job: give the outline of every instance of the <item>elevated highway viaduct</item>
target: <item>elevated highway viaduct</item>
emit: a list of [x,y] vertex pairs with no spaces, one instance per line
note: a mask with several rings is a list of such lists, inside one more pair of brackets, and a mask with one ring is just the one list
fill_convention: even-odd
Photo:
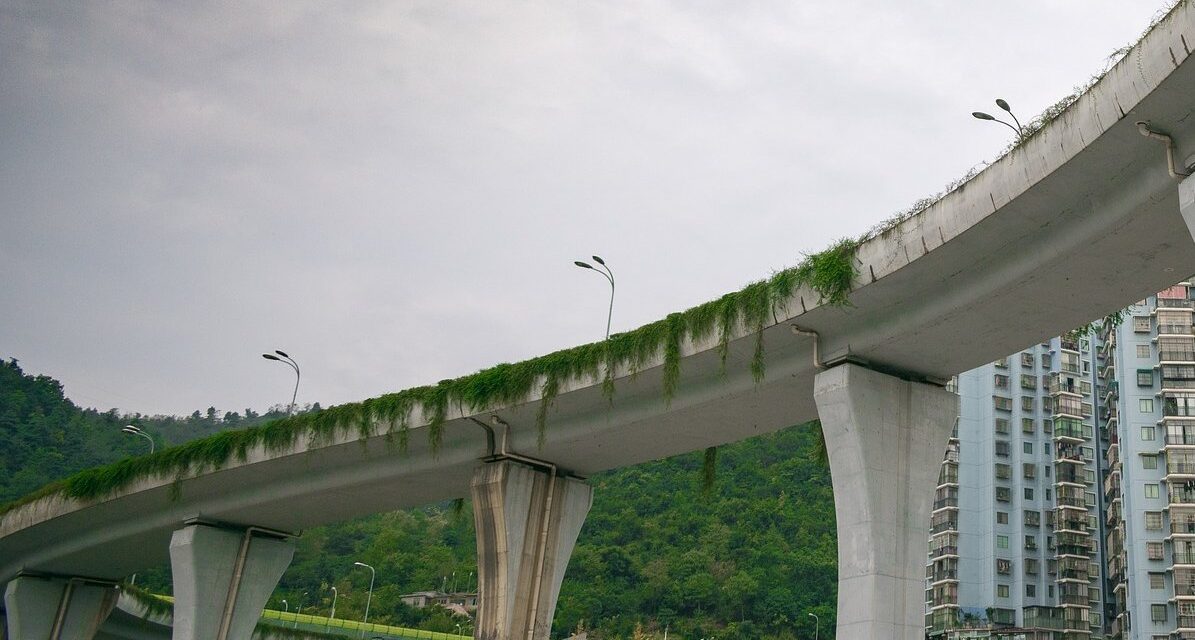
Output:
[[[593,496],[585,477],[603,470],[727,443],[820,418],[830,455],[837,519],[840,572],[837,638],[923,638],[924,569],[931,503],[939,463],[957,414],[957,398],[942,387],[951,376],[1110,313],[1195,272],[1195,180],[1184,178],[1195,154],[1195,3],[1181,3],[1102,78],[1057,117],[982,172],[926,209],[864,240],[850,254],[855,271],[846,305],[830,304],[806,285],[771,303],[762,322],[735,321],[722,336],[687,334],[636,362],[618,361],[608,372],[578,371],[516,398],[475,406],[466,401],[441,404],[443,416],[406,406],[400,417],[367,414],[368,423],[280,445],[255,444],[221,464],[135,477],[102,495],[82,498],[52,492],[9,511],[0,518],[0,579],[8,583],[5,600],[9,638],[88,638],[111,605],[108,583],[168,559],[174,572],[175,640],[245,638],[292,555],[290,535],[307,527],[472,494],[477,524],[481,602],[475,636],[486,639],[547,639],[564,568]],[[397,453],[385,434],[400,422],[410,423],[410,441],[405,453]],[[536,422],[542,408],[548,420],[542,443]]]

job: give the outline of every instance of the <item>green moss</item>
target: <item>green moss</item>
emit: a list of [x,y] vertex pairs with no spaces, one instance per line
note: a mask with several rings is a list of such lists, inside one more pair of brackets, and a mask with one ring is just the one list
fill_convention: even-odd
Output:
[[169,617],[173,615],[173,603],[169,600],[155,595],[129,584],[121,584],[121,591],[132,599],[145,609],[145,613],[141,618],[146,619],[151,616],[162,617]]

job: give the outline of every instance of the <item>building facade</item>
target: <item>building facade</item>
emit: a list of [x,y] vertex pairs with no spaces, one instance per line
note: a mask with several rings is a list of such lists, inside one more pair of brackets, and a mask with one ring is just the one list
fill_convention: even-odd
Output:
[[932,519],[926,582],[926,635],[947,640],[998,638],[1013,640],[1063,640],[1095,638],[1114,640],[1195,640],[1195,288],[1184,281],[1125,309],[1119,323],[1104,323],[1095,334],[1072,332],[959,376],[955,382],[960,398],[960,418],[942,466]]

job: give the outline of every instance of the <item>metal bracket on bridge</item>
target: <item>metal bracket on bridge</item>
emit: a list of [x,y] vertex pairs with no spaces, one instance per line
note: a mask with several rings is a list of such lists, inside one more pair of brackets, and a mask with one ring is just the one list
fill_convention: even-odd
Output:
[[204,526],[243,533],[251,535],[259,533],[266,537],[283,540],[302,537],[302,531],[292,532],[251,525],[244,525],[228,522],[203,518],[196,516],[183,520],[183,526]]

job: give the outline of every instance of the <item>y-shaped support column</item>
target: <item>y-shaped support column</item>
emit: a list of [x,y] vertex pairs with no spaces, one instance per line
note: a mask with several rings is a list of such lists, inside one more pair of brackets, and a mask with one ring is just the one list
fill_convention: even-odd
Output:
[[170,551],[175,602],[173,640],[238,640],[250,637],[268,599],[295,553],[293,543],[270,532],[252,528],[240,530],[220,528],[196,523],[175,531],[170,544]]
[[487,463],[475,472],[472,483],[478,554],[479,600],[475,630],[476,640],[547,640],[565,570],[579,533],[592,502],[592,488],[579,480],[558,476],[554,470],[542,470],[511,461]]
[[9,582],[5,591],[8,637],[13,639],[92,640],[114,606],[120,594],[115,585],[80,579],[32,576],[20,576]]
[[815,398],[829,455],[836,509],[839,567],[837,637],[906,640],[924,639],[925,570],[931,508],[941,461],[958,412],[958,396],[939,387],[902,380],[855,365],[846,364],[818,373],[815,382]]

